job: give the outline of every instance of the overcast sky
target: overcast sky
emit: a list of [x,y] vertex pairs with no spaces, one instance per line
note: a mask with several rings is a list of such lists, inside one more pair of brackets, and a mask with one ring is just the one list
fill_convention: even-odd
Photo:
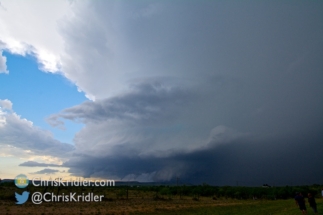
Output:
[[[0,174],[2,178],[14,177],[19,174],[42,175],[79,176],[89,178],[105,178],[128,181],[170,181],[180,177],[183,183],[207,183],[215,185],[259,185],[265,183],[279,185],[288,185],[322,183],[323,177],[323,110],[323,2],[319,1],[74,1],[18,1],[0,0],[0,144],[3,149],[0,153]],[[13,168],[10,172],[5,168],[7,164]]]

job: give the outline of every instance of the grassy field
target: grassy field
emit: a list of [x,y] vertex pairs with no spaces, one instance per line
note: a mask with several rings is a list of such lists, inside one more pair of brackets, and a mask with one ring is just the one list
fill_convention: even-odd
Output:
[[[8,187],[0,187],[0,214],[21,214],[19,215],[28,214],[32,215],[41,214],[83,214],[118,215],[137,215],[144,214],[151,215],[155,214],[160,215],[165,214],[176,215],[174,214],[183,215],[240,215],[296,215],[301,213],[292,198],[285,200],[278,200],[260,199],[256,200],[248,199],[236,199],[221,197],[216,198],[201,196],[198,197],[190,195],[164,195],[160,194],[156,195],[157,192],[140,190],[129,190],[128,192],[123,188],[103,189],[97,188],[93,190],[78,190],[66,188],[59,189],[59,193],[79,192],[78,193],[91,191],[95,194],[99,195],[103,194],[105,197],[102,202],[69,202],[43,203],[39,205],[35,205],[29,200],[23,205],[15,205],[14,192],[22,191],[12,186]],[[317,198],[319,214],[323,214],[323,198]],[[57,188],[55,189],[48,188],[45,192],[58,192]],[[30,192],[45,191],[30,187]],[[314,214],[307,203],[308,210],[308,214]]]
[[[184,197],[183,199],[161,200],[154,200],[150,198],[137,199],[133,198],[126,200],[113,200],[94,203],[44,203],[40,205],[35,205],[29,201],[23,205],[17,205],[12,201],[0,201],[0,210],[1,214],[86,214],[125,215],[135,215],[144,214],[151,215],[155,214],[186,215],[238,215],[244,214],[245,215],[296,215],[301,213],[296,206],[293,199],[283,200],[245,200],[223,199],[214,200],[209,198],[202,198],[198,201],[192,200],[192,198]],[[319,212],[323,212],[323,199],[317,199],[318,207]],[[310,208],[308,208],[308,214],[314,214]]]
[[[302,214],[295,204],[292,198],[288,200],[276,200],[254,201],[249,201],[237,200],[232,203],[234,204],[223,204],[206,207],[200,207],[194,208],[194,207],[178,210],[168,210],[161,208],[156,208],[155,212],[149,213],[143,213],[149,215],[156,214],[161,215],[165,214],[176,215],[239,215],[293,215]],[[322,198],[317,200],[319,214],[323,214],[323,202]],[[311,208],[307,204],[308,210],[308,215],[314,214]],[[144,214],[142,213],[133,213],[131,214],[140,214]]]

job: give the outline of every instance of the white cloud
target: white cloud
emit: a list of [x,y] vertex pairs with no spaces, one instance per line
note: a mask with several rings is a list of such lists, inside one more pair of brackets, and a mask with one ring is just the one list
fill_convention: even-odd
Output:
[[63,49],[63,41],[57,31],[57,21],[62,18],[67,14],[70,6],[69,2],[64,0],[52,1],[16,1],[4,0],[0,3],[6,10],[0,12],[0,42],[4,43],[2,48],[12,53],[22,55],[31,54],[35,56],[40,64],[40,68],[49,72],[59,72],[61,64],[60,55]]
[[7,69],[6,61],[7,61],[6,57],[2,55],[2,51],[0,49],[0,73],[7,73],[8,75],[9,71]]
[[5,103],[5,106],[7,106],[6,102],[3,101],[5,100],[0,100],[0,128],[6,125],[6,119],[5,114],[7,114],[3,111],[4,107],[3,109],[1,103]]
[[10,100],[6,99],[2,100],[0,98],[0,108],[8,110],[12,110],[12,102]]

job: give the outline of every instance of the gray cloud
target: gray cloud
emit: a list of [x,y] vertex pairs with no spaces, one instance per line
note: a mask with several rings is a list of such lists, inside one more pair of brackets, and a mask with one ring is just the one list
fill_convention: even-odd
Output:
[[[127,180],[171,180],[177,173],[184,180],[192,182],[209,182],[223,184],[239,181],[262,183],[266,180],[270,183],[313,183],[322,180],[322,174],[317,171],[323,167],[319,164],[323,128],[322,69],[323,44],[322,15],[323,3],[298,1],[293,3],[264,1],[260,2],[221,2],[215,1],[199,2],[169,1],[157,2],[88,2],[75,6],[75,17],[61,25],[61,33],[66,43],[65,55],[62,59],[64,74],[80,88],[95,99],[64,110],[49,117],[51,125],[62,125],[61,119],[66,119],[84,123],[85,127],[75,135],[75,154],[64,165],[70,168],[70,172],[74,175],[115,177]],[[304,162],[298,163],[304,157]]]
[[[271,88],[269,83],[290,74],[285,74],[290,66],[304,56],[317,58],[322,50],[320,13],[321,3],[308,4],[300,1],[296,4],[261,2],[192,2],[188,5],[185,1],[141,2],[111,2],[83,2],[75,5],[73,18],[61,24],[61,33],[66,43],[63,70],[67,77],[87,93],[97,98],[103,98],[113,95],[123,89],[128,82],[143,78],[161,76],[168,76],[182,80],[189,80],[194,82],[198,79],[216,75],[221,75],[254,81],[254,85]],[[83,34],[74,34],[82,30]],[[312,67],[318,72],[318,67]]]
[[[25,150],[29,150],[31,153],[31,155],[36,155],[51,156],[60,158],[64,158],[72,153],[75,148],[72,144],[62,143],[55,139],[50,132],[46,131],[34,126],[31,122],[27,120],[22,118],[13,111],[9,112],[0,112],[0,145],[8,145]],[[7,100],[7,104],[9,102],[12,103]]]
[[[63,110],[61,113],[52,115],[47,121],[53,125],[61,124],[58,120],[59,118],[63,118],[76,121],[80,120],[85,123],[91,122],[92,123],[98,123],[110,120],[117,120],[130,122],[131,121],[138,121],[148,123],[165,118],[169,119],[179,112],[181,106],[189,104],[189,99],[191,99],[193,95],[186,92],[179,87],[165,86],[161,83],[156,81],[153,83],[143,83],[139,85],[133,86],[132,90],[128,93],[108,99],[100,100],[96,102],[87,101],[80,105]],[[168,111],[171,109],[175,111]]]
[[34,167],[61,167],[61,165],[54,164],[42,163],[37,162],[33,161],[26,161],[26,162],[19,164],[19,166]]
[[31,173],[29,174],[56,174],[54,173],[59,172],[59,170],[51,169],[47,168],[45,169]]
[[[201,3],[193,2],[189,4],[179,1],[175,3],[166,1],[162,3],[88,2],[75,7],[75,19],[65,23],[61,31],[66,41],[65,72],[79,87],[98,99],[113,98],[122,91],[132,91],[128,86],[150,78],[151,82],[162,77],[162,84],[187,88],[194,92],[198,89],[204,100],[200,105],[200,111],[210,113],[209,107],[213,108],[212,118],[216,118],[220,122],[212,126],[223,125],[248,131],[255,129],[259,132],[263,131],[276,132],[286,130],[290,121],[295,125],[300,125],[299,129],[304,129],[302,123],[315,123],[317,127],[322,120],[311,114],[319,111],[322,106],[322,100],[318,95],[322,88],[319,80],[322,80],[321,71],[323,67],[319,57],[323,55],[322,30],[318,8],[323,8],[321,3],[308,4],[301,2],[293,4],[262,2],[207,2]],[[209,118],[211,114],[205,114],[204,119]],[[86,14],[94,19],[85,19]],[[300,117],[309,122],[300,122]],[[74,34],[82,30],[83,34]],[[247,126],[243,122],[250,121]],[[90,63],[87,56],[91,56]],[[304,116],[305,112],[311,116]]]

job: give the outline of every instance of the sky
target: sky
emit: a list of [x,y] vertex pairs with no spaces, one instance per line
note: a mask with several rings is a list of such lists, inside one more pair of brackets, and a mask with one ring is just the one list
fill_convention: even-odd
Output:
[[322,184],[323,178],[323,143],[323,60],[323,1],[194,1],[90,1],[68,0],[46,1],[34,0],[26,2],[11,0],[0,0],[0,178],[13,178],[19,174],[25,174],[29,177],[74,177],[112,179],[126,181],[155,182],[168,182],[180,178],[181,183],[197,184],[258,186],[266,183],[272,185],[284,185]]

